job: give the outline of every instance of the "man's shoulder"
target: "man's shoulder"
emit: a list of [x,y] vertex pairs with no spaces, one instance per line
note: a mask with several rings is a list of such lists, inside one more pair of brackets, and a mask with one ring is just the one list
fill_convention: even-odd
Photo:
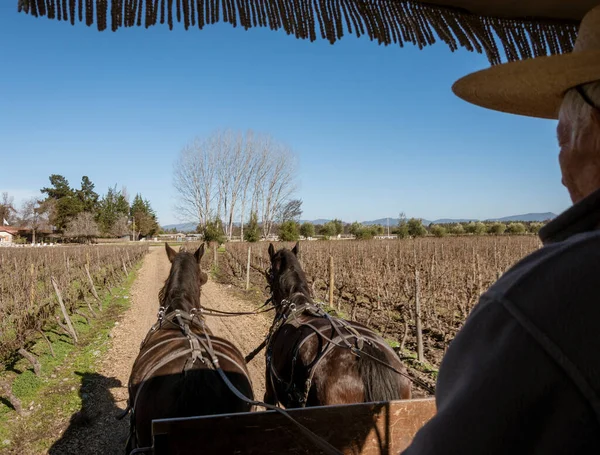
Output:
[[512,300],[519,300],[532,294],[539,296],[550,293],[554,295],[564,292],[571,292],[574,286],[600,288],[600,230],[574,236],[565,241],[545,246],[527,256],[510,268],[490,289],[490,293],[497,297],[508,298]]
[[588,401],[597,405],[595,412],[600,420],[600,361],[596,358],[600,348],[600,338],[598,334],[598,322],[600,318],[600,232],[576,235],[565,241],[541,248],[517,264],[487,292],[486,298],[502,305],[511,315],[564,371]]

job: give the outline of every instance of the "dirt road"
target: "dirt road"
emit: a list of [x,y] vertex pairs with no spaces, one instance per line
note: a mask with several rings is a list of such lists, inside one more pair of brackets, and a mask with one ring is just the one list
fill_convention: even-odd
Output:
[[[71,427],[61,434],[59,442],[50,450],[49,454],[123,454],[128,431],[128,418],[118,421],[113,417],[126,407],[128,378],[134,361],[139,351],[140,344],[149,329],[156,320],[158,307],[158,293],[169,273],[170,265],[163,248],[153,248],[145,258],[131,292],[132,304],[112,331],[112,345],[98,372],[87,379],[86,392],[87,403],[82,416],[71,423]],[[207,323],[215,335],[232,341],[245,355],[261,343],[269,328],[268,320],[261,316],[242,316],[223,318],[208,318]],[[251,303],[236,297],[224,286],[210,280],[202,289],[201,304],[212,308],[235,312],[251,311],[255,308]],[[262,400],[264,393],[264,356],[259,355],[248,365],[256,398]]]

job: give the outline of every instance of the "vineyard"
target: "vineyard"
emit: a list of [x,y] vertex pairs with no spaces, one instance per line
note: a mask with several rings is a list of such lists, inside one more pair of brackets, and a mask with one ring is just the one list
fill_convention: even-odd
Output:
[[[300,259],[317,301],[329,303],[330,260],[333,264],[334,281],[332,305],[342,316],[368,325],[377,330],[395,346],[412,368],[413,373],[433,384],[439,364],[448,345],[460,328],[481,294],[505,271],[524,256],[540,246],[539,240],[532,236],[496,237],[461,237],[445,239],[422,239],[403,241],[330,241],[301,242]],[[235,283],[245,286],[249,244],[228,243],[225,264],[220,264],[220,270]],[[251,244],[251,266],[250,281],[255,288],[264,289],[266,282],[261,272],[269,268],[268,242]],[[422,330],[424,362],[412,362],[417,354],[416,303],[421,307],[419,311]],[[285,244],[275,244],[277,249]]]
[[77,246],[43,249],[0,249],[0,364],[6,364],[18,355],[25,357],[37,368],[35,356],[27,350],[35,339],[47,339],[44,332],[56,328],[77,342],[77,336],[70,319],[76,315],[87,319],[94,316],[96,312],[102,310],[102,294],[121,283],[131,268],[149,251],[147,246]]

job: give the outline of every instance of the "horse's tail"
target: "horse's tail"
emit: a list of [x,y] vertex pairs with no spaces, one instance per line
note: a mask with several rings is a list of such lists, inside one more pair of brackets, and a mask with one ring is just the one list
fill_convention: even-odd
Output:
[[[361,351],[368,355],[361,355],[358,360],[358,369],[364,385],[366,402],[371,402],[388,401],[401,399],[403,382],[401,376],[385,365],[391,363],[382,349],[376,345],[365,343]],[[383,364],[370,357],[372,357],[382,362]]]

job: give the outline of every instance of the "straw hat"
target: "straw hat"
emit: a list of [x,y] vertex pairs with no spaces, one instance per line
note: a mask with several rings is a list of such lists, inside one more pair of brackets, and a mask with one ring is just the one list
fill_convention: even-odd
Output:
[[498,111],[541,118],[556,119],[565,92],[579,85],[600,80],[600,5],[586,13],[581,23],[573,51],[566,54],[533,58],[499,65],[467,75],[456,82],[452,88],[456,95],[473,104]]

